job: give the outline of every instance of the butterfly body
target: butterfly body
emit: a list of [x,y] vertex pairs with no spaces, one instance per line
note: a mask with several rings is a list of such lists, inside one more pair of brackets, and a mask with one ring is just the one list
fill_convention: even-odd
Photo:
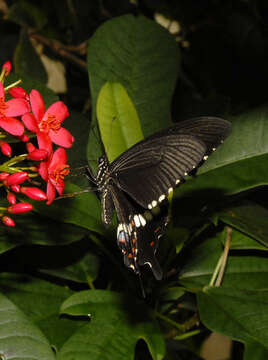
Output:
[[[95,177],[89,167],[88,170],[89,176],[97,186],[100,196],[102,208],[102,220],[105,225],[111,225],[114,209],[118,218],[117,234],[117,244],[124,257],[124,264],[140,275],[140,266],[148,264],[157,280],[162,278],[162,271],[155,256],[159,241],[164,233],[168,220],[166,203],[169,194],[193,169],[197,168],[208,155],[217,148],[230,133],[232,127],[228,121],[213,117],[202,117],[185,121],[174,126],[156,133],[136,144],[110,163],[105,155],[100,157],[97,175]],[[157,213],[156,208],[160,208]]]

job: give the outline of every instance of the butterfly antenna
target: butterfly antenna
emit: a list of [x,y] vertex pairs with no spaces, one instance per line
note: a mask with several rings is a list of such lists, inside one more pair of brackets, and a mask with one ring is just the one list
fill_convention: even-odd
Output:
[[138,276],[140,285],[142,296],[145,300],[146,296],[146,295],[144,287],[141,276],[141,274],[139,271]]
[[99,190],[97,189],[85,189],[83,190],[71,193],[64,194],[54,199],[56,200],[54,201],[59,200],[65,198],[70,198],[83,193],[92,192],[96,192]]

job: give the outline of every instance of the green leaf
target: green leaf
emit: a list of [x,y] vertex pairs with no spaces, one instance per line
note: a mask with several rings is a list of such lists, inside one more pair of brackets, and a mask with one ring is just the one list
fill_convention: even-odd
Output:
[[[230,249],[233,250],[250,250],[248,249],[256,250],[260,250],[267,251],[268,249],[268,248],[264,246],[259,242],[252,238],[234,229],[232,229],[230,245]],[[223,244],[225,243],[226,235],[226,231],[223,232],[222,240]]]
[[52,220],[47,217],[41,216],[32,212],[31,213],[22,215],[15,218],[16,226],[13,228],[0,226],[0,253],[7,251],[7,250],[17,246],[29,244],[50,245],[59,245],[68,244],[79,240],[88,233],[85,229],[69,224],[58,221]]
[[262,185],[268,184],[267,166],[268,160],[268,124],[266,120],[268,115],[268,107],[263,107],[236,117],[232,119],[232,132],[223,145],[219,147],[200,168],[197,174],[197,178],[191,178],[175,192],[178,197],[194,191],[202,191],[204,197],[212,196],[215,200],[215,194],[210,190],[213,189],[225,194],[233,194]]
[[[93,127],[96,126],[96,108],[97,98],[102,87],[106,81],[117,82],[123,85],[132,101],[140,119],[143,133],[146,137],[160,128],[171,125],[170,105],[178,71],[179,58],[178,48],[174,38],[164,29],[152,21],[142,16],[135,17],[131,15],[125,15],[108,21],[99,27],[89,42],[88,55],[88,66],[92,99],[93,117]],[[88,153],[89,159],[98,147],[98,154],[101,155],[100,140],[96,138],[96,133],[91,132]]]
[[254,238],[267,248],[268,246],[268,221],[267,223],[268,215],[268,210],[261,206],[257,204],[247,202],[230,208],[221,212],[219,215],[219,217],[222,221],[231,226]]
[[[216,238],[209,238],[200,245],[196,247],[190,252],[188,261],[182,269],[180,273],[179,281],[186,287],[192,289],[199,290],[204,286],[208,285],[210,281],[215,268],[223,250],[221,243],[221,233]],[[267,287],[268,262],[266,258],[261,256],[238,255],[235,253],[229,253],[226,270],[223,278],[222,287],[234,287],[238,289],[263,289]]]
[[76,262],[71,265],[60,268],[53,269],[49,269],[41,270],[41,272],[60,278],[67,280],[83,283],[93,282],[97,278],[99,270],[100,265],[99,260],[95,255],[88,253],[83,258]]
[[45,12],[41,10],[40,6],[34,6],[31,2],[24,0],[19,0],[21,1],[17,1],[10,6],[8,12],[8,19],[24,27],[24,26],[33,28],[40,29],[45,26],[47,22],[47,18]]
[[47,83],[47,74],[39,55],[34,48],[29,38],[28,32],[22,30],[20,35],[20,39],[17,45],[14,57],[14,61],[16,73],[20,74],[20,76],[27,76],[37,80],[43,83]]
[[251,342],[249,341],[245,344],[245,348],[243,360],[253,360],[251,359],[258,360],[263,360],[268,358],[268,349],[258,343],[254,341]]
[[218,332],[228,336],[245,344],[253,342],[268,350],[268,290],[259,291],[253,290],[240,290],[236,288],[219,288],[206,288],[203,292],[199,292],[197,297],[200,316],[201,320],[210,330]]
[[0,354],[1,358],[8,360],[27,360],[31,359],[35,360],[51,360],[55,359],[53,352],[48,341],[41,331],[27,318],[27,316],[2,294],[0,294]]
[[102,140],[109,160],[112,161],[127,149],[139,141],[143,139],[143,134],[140,125],[139,119],[135,108],[124,87],[118,83],[107,82],[103,86],[100,91],[97,102],[97,116],[99,128]]
[[[60,222],[76,225],[82,228],[94,231],[102,234],[105,230],[101,221],[101,217],[100,202],[98,198],[92,193],[83,193],[69,198],[64,198],[54,202],[49,206],[43,204],[39,204],[35,205],[35,206],[39,213],[47,217],[52,219],[56,219]],[[69,193],[71,194],[77,191],[79,192],[81,188],[73,184],[68,184],[66,187],[66,194]]]
[[[33,329],[37,326],[45,335],[50,342],[50,346],[59,349],[62,345],[83,322],[76,321],[63,317],[59,317],[59,310],[63,301],[72,295],[72,291],[63,286],[55,285],[46,281],[33,278],[33,277],[22,275],[2,273],[0,277],[0,289],[8,298],[10,300],[20,308],[28,318],[29,326],[29,336],[34,336]],[[37,355],[36,359],[41,360],[41,351],[39,358]],[[5,328],[3,325],[1,328]]]
[[103,359],[126,360],[134,358],[134,351],[136,344],[139,339],[145,340],[148,346],[154,360],[159,360],[163,358],[165,351],[165,344],[157,322],[148,313],[149,309],[142,303],[132,297],[127,297],[121,294],[100,290],[92,290],[90,291],[83,291],[75,294],[65,301],[61,308],[61,313],[76,316],[90,316],[91,320],[89,323],[79,330],[64,344],[59,353],[58,360],[67,360],[74,359],[78,360],[87,359]]

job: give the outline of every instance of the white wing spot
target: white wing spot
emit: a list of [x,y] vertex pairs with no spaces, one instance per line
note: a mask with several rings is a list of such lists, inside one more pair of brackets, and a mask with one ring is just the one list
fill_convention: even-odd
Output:
[[185,171],[184,176],[187,176],[189,174],[186,172]]
[[212,147],[212,151],[215,151],[216,150],[215,146],[213,149]]
[[204,162],[205,161],[208,159],[208,155],[205,155],[203,158]]
[[168,194],[170,194],[173,190],[173,188],[171,186],[168,190]]
[[176,185],[180,183],[180,179],[177,179],[176,181]]
[[134,220],[136,227],[140,227],[141,223],[140,222],[139,216],[138,215],[134,215]]
[[151,204],[153,206],[151,207],[156,207],[157,205],[157,201],[155,200],[153,200]]
[[164,194],[160,196],[158,200],[160,202],[161,202],[165,199],[165,195]]
[[138,215],[141,225],[144,227],[146,225],[146,221],[144,217],[140,214]]
[[152,205],[150,204],[148,204],[148,209],[152,209]]

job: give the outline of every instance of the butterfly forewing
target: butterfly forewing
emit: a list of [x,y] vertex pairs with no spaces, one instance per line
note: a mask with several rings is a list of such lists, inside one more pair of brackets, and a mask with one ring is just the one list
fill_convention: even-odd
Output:
[[139,143],[139,146],[133,147],[116,160],[111,165],[111,176],[115,176],[115,182],[139,204],[145,208],[151,208],[166,198],[168,194],[181,180],[185,178],[190,171],[199,164],[206,152],[206,147],[203,142],[190,135],[171,135],[150,139]]
[[123,254],[125,265],[133,269],[136,273],[140,273],[140,266],[149,264],[156,279],[161,279],[162,272],[155,256],[159,241],[165,230],[168,220],[167,213],[160,212],[155,216],[151,210],[159,205],[163,209],[168,194],[176,186],[195,168],[199,166],[204,158],[217,148],[231,132],[231,124],[225,120],[213,117],[202,117],[182,122],[172,127],[156,133],[132,147],[110,164],[105,156],[100,158],[98,175],[94,180],[98,186],[101,198],[102,208],[102,219],[105,224],[111,224],[113,211],[115,207],[118,221],[117,236],[117,243]]

